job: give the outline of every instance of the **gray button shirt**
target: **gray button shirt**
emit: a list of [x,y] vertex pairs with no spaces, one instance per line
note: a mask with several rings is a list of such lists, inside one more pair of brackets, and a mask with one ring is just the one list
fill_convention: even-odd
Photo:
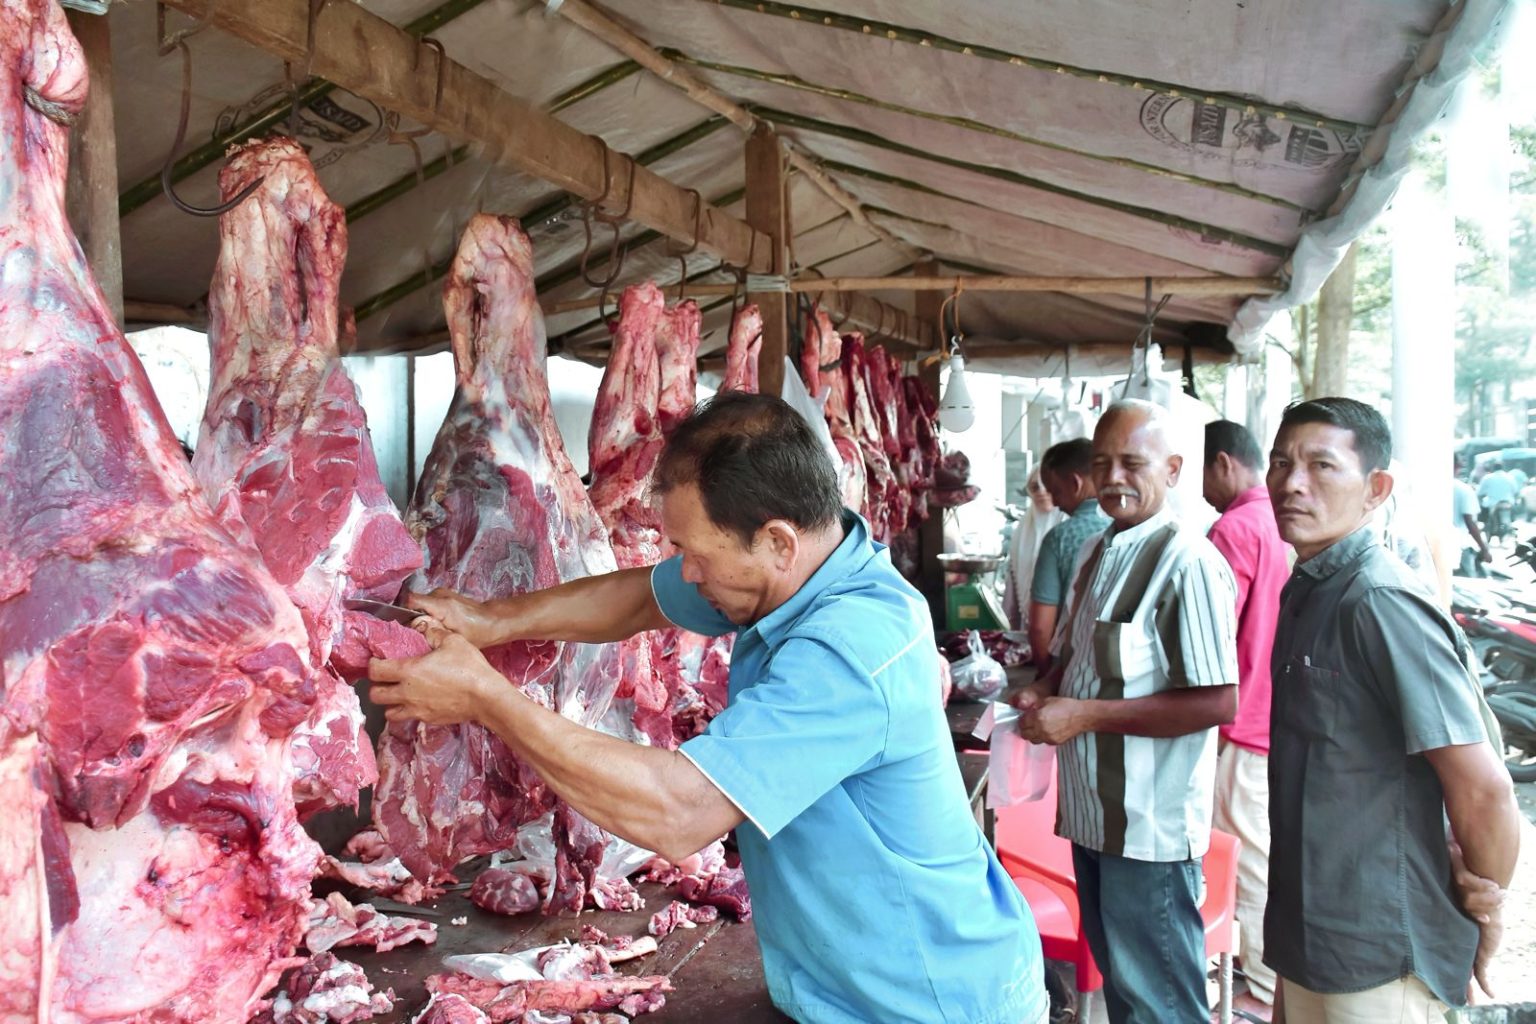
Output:
[[1423,751],[1486,740],[1476,694],[1456,652],[1454,625],[1402,562],[1383,547],[1369,525],[1297,566],[1284,590],[1272,660],[1273,695],[1270,776],[1271,860],[1265,930],[1265,961],[1282,976],[1314,992],[1360,992],[1414,974],[1447,1004],[1464,1004],[1479,930],[1458,908],[1451,883],[1442,788]]

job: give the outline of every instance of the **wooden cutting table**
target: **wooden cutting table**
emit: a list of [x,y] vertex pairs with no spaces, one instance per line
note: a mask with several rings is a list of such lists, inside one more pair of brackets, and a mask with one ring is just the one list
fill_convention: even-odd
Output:
[[[466,887],[454,889],[423,907],[437,912],[414,915],[438,924],[438,939],[434,945],[413,944],[385,953],[347,946],[333,950],[339,958],[361,964],[376,989],[393,988],[398,999],[395,1011],[374,1019],[389,1024],[409,1021],[426,1002],[425,977],[444,969],[443,958],[457,954],[516,951],[579,938],[581,927],[588,923],[615,937],[645,935],[650,916],[676,897],[672,889],[650,882],[638,886],[647,905],[636,912],[586,911],[578,917],[548,917],[535,913],[509,917],[486,912],[469,902]],[[637,1019],[648,1024],[784,1024],[792,1019],[774,1009],[767,991],[753,922],[737,922],[724,910],[720,920],[694,929],[679,929],[660,941],[658,953],[614,966],[621,974],[669,976],[674,987],[662,1009]],[[980,817],[986,778],[986,752],[956,750],[968,798]],[[973,724],[983,705],[950,705],[950,722],[957,741]],[[487,861],[480,858],[456,872],[462,883],[472,882]],[[345,893],[355,904],[370,901],[370,893],[345,886],[329,886]],[[450,923],[461,916],[467,920],[462,926]],[[392,908],[380,908],[393,915],[401,912]]]

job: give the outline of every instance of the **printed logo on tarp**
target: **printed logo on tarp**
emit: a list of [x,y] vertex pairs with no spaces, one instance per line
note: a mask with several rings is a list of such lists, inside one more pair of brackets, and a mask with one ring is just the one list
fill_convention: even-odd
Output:
[[[370,101],[338,87],[302,106],[298,115],[297,135],[316,169],[328,166],[352,152],[386,140],[388,127],[380,108]],[[266,88],[243,104],[226,108],[216,120],[215,137],[227,134],[250,122],[256,115],[277,104],[284,104],[290,96],[289,88],[280,84]],[[287,132],[291,121],[286,110],[277,129]]]
[[1358,152],[1361,141],[1358,136],[1343,137],[1331,130],[1295,124],[1257,114],[1240,113],[1227,107],[1193,101],[1185,97],[1156,93],[1142,104],[1139,119],[1144,131],[1165,144],[1201,158],[1245,167],[1282,163],[1305,169],[1327,168]]

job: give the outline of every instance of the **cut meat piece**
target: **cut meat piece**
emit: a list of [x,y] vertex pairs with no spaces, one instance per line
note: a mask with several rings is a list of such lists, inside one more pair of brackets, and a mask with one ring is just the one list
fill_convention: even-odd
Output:
[[701,315],[697,302],[687,300],[665,311],[656,334],[656,349],[660,362],[660,390],[658,412],[663,434],[668,434],[691,413],[696,404],[697,382],[697,361],[701,327]]
[[695,927],[699,924],[713,922],[719,918],[719,909],[711,905],[696,907],[681,901],[674,900],[669,903],[667,907],[652,916],[648,925],[649,934],[658,938],[663,938],[680,927],[690,929]]
[[490,1018],[471,1002],[460,995],[452,993],[439,993],[433,995],[420,1013],[412,1019],[411,1024],[489,1024]]
[[763,339],[763,320],[759,307],[755,304],[749,304],[736,311],[732,319],[726,355],[726,368],[721,390],[736,390],[754,393],[759,392],[759,370],[758,361]]
[[0,791],[7,814],[0,845],[3,932],[0,945],[0,1006],[8,1020],[246,1020],[286,967],[304,925],[308,883],[320,853],[296,820],[288,747],[315,697],[303,620],[259,558],[221,526],[202,498],[143,371],[90,276],[62,209],[69,139],[61,121],[83,107],[87,67],[59,6],[51,0],[5,0],[0,21],[0,67],[9,78],[0,100],[0,259],[5,269],[0,314],[0,703]]
[[[371,655],[402,657],[425,653],[426,643],[412,629],[343,610],[347,596],[393,600],[407,576],[421,566],[421,554],[383,488],[357,393],[341,362],[338,344],[338,295],[347,242],[344,212],[327,198],[301,145],[282,137],[247,144],[234,152],[219,178],[223,195],[230,198],[259,181],[253,195],[220,219],[221,248],[209,295],[210,394],[192,467],[206,498],[231,532],[253,544],[300,610],[310,634],[310,664],[358,676]],[[359,790],[376,782],[376,766],[356,693],[334,673],[316,675],[318,693],[313,712],[296,735],[300,815],[336,805],[356,805]]]
[[[443,292],[458,381],[458,390],[425,467],[406,523],[424,544],[426,563],[413,588],[448,587],[481,600],[532,591],[616,568],[609,537],[562,445],[548,395],[544,325],[533,290],[531,245],[513,219],[480,214],[469,222]],[[380,743],[380,782],[373,801],[376,826],[412,873],[423,879],[440,879],[465,858],[510,847],[518,827],[551,811],[558,801],[536,774],[489,731],[478,725],[435,727],[412,722],[392,725]],[[618,650],[609,645],[518,642],[488,649],[486,658],[523,694],[581,724],[594,725],[607,711],[619,678]],[[556,815],[557,875],[544,910],[580,911],[604,847],[600,832],[563,806]]]
[[582,925],[580,933],[580,942],[597,947],[609,964],[622,962],[653,954],[657,951],[658,945],[654,938],[648,935],[636,937],[624,936],[611,936],[591,924]]
[[477,877],[470,890],[469,898],[475,905],[492,912],[511,916],[532,911],[540,905],[541,898],[537,884],[528,874],[499,868],[488,868]]
[[298,968],[275,998],[271,1007],[252,1019],[252,1024],[354,1024],[390,1011],[396,1005],[393,989],[376,992],[360,965],[338,959],[328,951],[313,957]]
[[665,885],[674,885],[685,876],[713,876],[726,866],[724,847],[721,840],[716,840],[698,852],[674,864],[661,857],[654,858],[644,866],[645,879]]
[[864,462],[866,476],[865,513],[876,541],[887,542],[890,536],[889,509],[899,497],[897,485],[884,445],[881,430],[869,384],[870,380],[862,334],[856,332],[842,336],[842,368],[847,382],[852,429]]
[[[652,565],[661,560],[664,543],[659,515],[650,493],[650,478],[664,443],[659,412],[661,369],[656,346],[657,334],[667,314],[661,292],[652,282],[627,287],[623,294],[610,357],[597,394],[588,441],[592,481],[590,493],[598,514],[607,526],[617,563],[621,569]],[[653,745],[672,746],[671,696],[653,661],[654,638],[642,634],[619,644],[623,678],[615,697],[633,700],[632,726]]]
[[602,910],[627,912],[641,910],[645,904],[643,897],[627,878],[600,878],[589,892],[592,905]]
[[853,428],[848,386],[842,366],[842,339],[834,328],[826,311],[817,307],[807,326],[807,344],[803,347],[802,368],[807,388],[813,397],[824,397],[824,413],[840,462],[838,478],[840,491],[845,507],[866,513],[866,471],[858,440]]
[[369,903],[354,905],[340,893],[331,893],[324,900],[312,899],[305,945],[313,953],[323,953],[333,948],[347,946],[369,946],[381,953],[415,942],[431,945],[437,941],[437,928],[435,924],[408,917],[387,915],[379,912]]
[[751,901],[744,875],[740,868],[724,867],[716,874],[707,877],[689,876],[680,880],[676,887],[678,893],[686,900],[727,909],[740,920],[745,921],[751,918]]
[[530,1011],[548,1011],[560,1013],[577,1013],[582,1011],[617,1009],[631,1017],[654,1011],[664,1005],[664,993],[672,990],[670,980],[663,976],[634,977],[614,975],[590,980],[562,981],[525,981],[504,985],[456,974],[440,973],[426,978],[426,989],[435,994],[458,994],[487,1014],[492,1022],[515,1022]]

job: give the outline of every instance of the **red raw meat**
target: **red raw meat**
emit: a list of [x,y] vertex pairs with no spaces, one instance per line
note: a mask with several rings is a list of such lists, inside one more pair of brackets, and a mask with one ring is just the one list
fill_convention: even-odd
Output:
[[665,908],[652,916],[648,925],[648,933],[658,938],[663,938],[678,928],[694,928],[699,924],[713,922],[719,918],[719,909],[714,906],[695,907],[681,901],[674,900]]
[[469,898],[472,903],[490,912],[511,916],[531,911],[540,905],[541,898],[537,884],[528,874],[499,868],[488,868],[477,877],[470,890]]
[[255,193],[220,219],[221,248],[208,299],[212,381],[193,469],[205,496],[233,535],[248,539],[300,609],[310,636],[310,664],[318,670],[315,708],[295,736],[300,816],[331,806],[356,804],[359,790],[376,782],[377,771],[357,695],[339,676],[359,677],[370,655],[402,657],[426,653],[426,642],[413,630],[342,609],[347,596],[393,600],[405,578],[421,565],[421,555],[380,481],[364,414],[338,351],[338,295],[347,242],[344,212],[326,196],[302,147],[289,138],[252,142],[236,150],[219,177],[224,197],[233,197],[260,180]]
[[749,304],[736,311],[731,324],[726,356],[726,368],[721,390],[736,390],[754,393],[759,392],[759,356],[763,340],[763,319],[757,304]]
[[701,314],[696,302],[687,300],[665,311],[658,329],[655,343],[660,363],[660,392],[658,408],[663,434],[669,434],[696,406],[697,357],[700,340]]
[[355,1024],[388,1012],[395,1006],[393,989],[374,992],[371,982],[359,965],[337,959],[333,953],[319,953],[301,965],[287,981],[270,1008],[252,1019],[252,1024]]
[[[616,568],[607,533],[564,449],[553,414],[545,371],[546,339],[533,285],[531,244],[512,218],[478,215],[468,225],[443,292],[458,380],[457,394],[426,463],[407,522],[413,534],[424,542],[426,564],[413,588],[449,587],[481,600],[532,591]],[[374,798],[375,824],[412,873],[423,879],[439,879],[468,857],[510,847],[520,826],[556,808],[555,794],[491,732],[477,725],[438,727],[408,722],[389,727],[380,745],[380,782]],[[618,651],[612,645],[516,642],[486,650],[490,662],[528,697],[582,724],[595,724],[606,713],[619,677]],[[580,910],[601,855],[603,834],[561,803],[555,816],[556,876],[545,911]]]
[[870,393],[870,375],[868,371],[862,333],[855,332],[842,337],[842,368],[848,382],[852,429],[862,455],[866,473],[866,517],[870,523],[875,539],[885,543],[890,537],[890,507],[899,497],[898,487],[886,453],[874,401]]
[[144,374],[90,275],[63,211],[69,137],[60,120],[80,111],[87,93],[86,63],[53,0],[5,0],[0,18],[0,62],[9,83],[0,93],[0,260],[5,269],[0,311],[0,788],[5,816],[0,845],[0,1018],[29,1020],[198,1022],[247,1019],[287,966],[304,924],[308,886],[320,852],[299,826],[292,798],[291,734],[310,712],[316,684],[304,661],[309,642],[300,614],[259,558],[223,528],[204,501]]
[[744,875],[740,868],[724,867],[717,873],[708,877],[688,876],[683,878],[675,885],[679,895],[690,902],[706,904],[729,910],[740,920],[745,921],[751,918],[751,901]]
[[573,1013],[589,1010],[617,1009],[630,1016],[654,1011],[664,1004],[664,993],[673,990],[670,980],[663,976],[628,976],[614,975],[588,980],[556,981],[524,981],[503,985],[458,974],[438,973],[426,978],[426,989],[435,994],[457,993],[486,1013],[492,1022],[515,1022],[530,1011]]
[[842,341],[825,310],[817,308],[807,325],[806,340],[802,355],[802,372],[812,397],[824,397],[824,413],[840,462],[838,477],[840,493],[845,507],[863,512],[868,518],[866,472],[859,444],[853,425],[848,385],[842,366]]

